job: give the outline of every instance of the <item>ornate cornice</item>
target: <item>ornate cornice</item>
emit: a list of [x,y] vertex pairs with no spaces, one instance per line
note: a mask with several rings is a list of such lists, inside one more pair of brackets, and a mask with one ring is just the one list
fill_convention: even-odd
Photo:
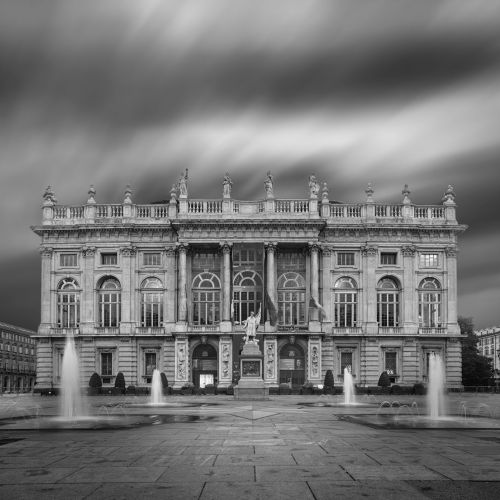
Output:
[[401,252],[404,257],[412,257],[415,255],[416,251],[415,247],[413,246],[404,246],[401,248]]
[[43,246],[39,248],[39,251],[42,257],[52,257],[54,250],[52,247],[47,247]]
[[128,247],[124,247],[120,248],[120,251],[123,256],[127,257],[131,257],[135,255],[136,253],[136,248],[132,246]]
[[174,257],[176,253],[176,251],[175,247],[170,246],[166,246],[165,249],[166,255],[169,257]]
[[363,256],[375,256],[378,254],[378,250],[377,247],[371,245],[367,245],[361,248],[361,252]]
[[458,248],[455,246],[449,246],[451,247],[447,247],[444,249],[447,257],[454,258],[457,256],[458,252]]
[[82,247],[82,253],[84,257],[94,257],[96,252],[96,247]]

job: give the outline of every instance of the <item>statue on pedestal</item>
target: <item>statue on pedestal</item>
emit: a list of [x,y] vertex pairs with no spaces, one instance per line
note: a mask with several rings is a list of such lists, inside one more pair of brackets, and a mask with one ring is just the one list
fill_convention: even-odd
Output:
[[265,188],[266,192],[266,197],[269,198],[273,198],[274,196],[273,181],[273,177],[270,170],[269,172],[268,170],[266,179],[264,183]]
[[244,339],[246,344],[252,343],[257,345],[256,334],[257,330],[260,323],[261,317],[261,309],[259,305],[259,310],[256,316],[253,311],[250,312],[250,316],[242,323],[245,328],[245,335]]
[[230,177],[228,172],[226,172],[223,182],[223,198],[230,198],[231,196],[231,190],[233,182],[232,181]]
[[313,199],[317,199],[320,188],[320,185],[316,178],[317,177],[313,174],[309,176],[309,182],[310,198]]

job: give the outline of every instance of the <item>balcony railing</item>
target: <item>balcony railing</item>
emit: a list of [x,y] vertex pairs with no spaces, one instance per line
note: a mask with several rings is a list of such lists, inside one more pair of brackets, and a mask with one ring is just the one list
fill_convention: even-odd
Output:
[[97,327],[96,330],[97,334],[106,335],[117,335],[121,332],[119,327]]
[[362,328],[360,327],[332,327],[332,333],[336,335],[344,335],[361,334],[362,332]]
[[419,333],[427,335],[432,334],[445,334],[447,333],[447,329],[443,327],[419,327]]
[[220,330],[220,326],[218,325],[189,325],[189,329],[194,332],[219,332]]
[[136,332],[137,334],[146,335],[164,335],[165,333],[165,328],[161,327],[138,327],[136,328]]
[[61,328],[57,327],[55,328],[51,328],[50,332],[51,332],[52,335],[65,336],[75,336],[79,335],[79,328]]
[[390,327],[381,327],[379,326],[378,330],[379,334],[398,334],[402,333],[403,330],[402,327],[396,327],[398,326]]

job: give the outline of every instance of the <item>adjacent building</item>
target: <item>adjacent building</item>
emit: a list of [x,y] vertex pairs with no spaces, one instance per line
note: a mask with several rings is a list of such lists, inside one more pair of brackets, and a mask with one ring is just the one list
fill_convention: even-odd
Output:
[[34,388],[36,376],[36,345],[35,338],[36,332],[27,329],[1,322],[0,323],[0,363],[1,393],[24,392],[29,392]]
[[478,348],[480,354],[491,359],[494,372],[494,379],[496,387],[500,385],[500,327],[496,326],[477,330],[474,333],[479,337]]
[[332,370],[337,384],[342,383],[344,367],[350,366],[357,385],[376,386],[381,372],[387,371],[393,382],[404,386],[427,380],[428,354],[438,351],[446,362],[447,385],[461,387],[461,348],[457,314],[457,237],[466,227],[457,223],[455,195],[450,185],[439,204],[430,206],[414,205],[406,185],[400,203],[379,203],[370,184],[362,201],[353,204],[331,201],[326,182],[321,186],[313,174],[309,178],[306,199],[282,199],[275,196],[275,180],[269,171],[265,180],[262,200],[242,201],[232,198],[232,181],[226,173],[221,199],[194,199],[189,196],[187,169],[164,203],[135,204],[128,186],[122,204],[97,202],[95,188],[90,188],[86,204],[59,205],[50,186],[43,196],[42,223],[32,229],[41,237],[42,280],[41,321],[38,331],[38,388],[59,384],[65,337],[73,335],[79,352],[82,380],[86,384],[94,370],[102,376],[104,385],[112,385],[118,372],[123,372],[127,385],[149,385],[154,367],[162,370],[175,388],[190,383],[200,386],[215,383],[225,387],[237,379],[245,320],[252,312],[262,314],[257,336],[264,359],[264,381],[270,387],[285,382],[297,387],[306,382],[322,385],[326,370]]

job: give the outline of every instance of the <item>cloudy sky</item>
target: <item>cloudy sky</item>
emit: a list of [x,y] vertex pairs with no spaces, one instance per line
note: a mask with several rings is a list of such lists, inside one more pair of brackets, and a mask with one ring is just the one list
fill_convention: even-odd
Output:
[[314,173],[329,185],[330,197],[342,201],[362,201],[368,180],[374,184],[376,201],[400,201],[403,184],[408,183],[415,204],[439,203],[448,183],[456,188],[459,221],[470,226],[459,242],[459,314],[473,317],[477,328],[500,324],[500,3],[493,1],[388,1],[384,0],[348,1],[192,1],[144,0],[138,1],[0,0],[0,273],[0,320],[35,329],[39,321],[40,256],[38,238],[29,228],[41,222],[40,200],[46,186],[51,183],[60,204],[84,204],[90,183],[96,186],[98,202],[121,202],[126,184],[132,184],[134,201],[141,203],[168,198],[170,188],[184,167],[189,167],[191,197],[220,197],[223,173],[229,171],[234,181],[233,196],[238,199],[262,199],[264,175],[270,168],[275,176],[277,197],[305,197],[308,174]]

